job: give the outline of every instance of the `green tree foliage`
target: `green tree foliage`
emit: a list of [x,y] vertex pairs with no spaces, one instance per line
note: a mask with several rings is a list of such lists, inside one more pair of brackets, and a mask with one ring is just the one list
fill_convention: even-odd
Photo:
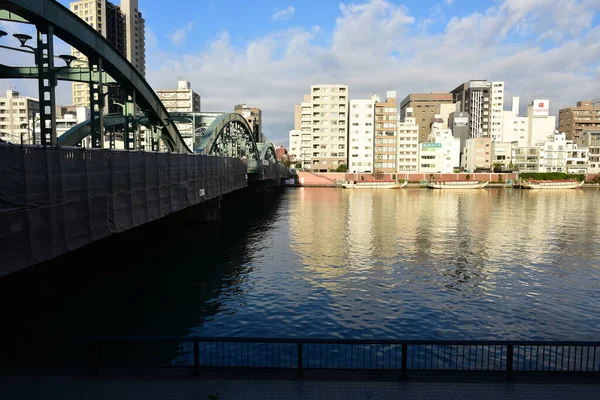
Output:
[[343,173],[347,172],[347,165],[343,164],[340,164],[335,171],[336,172],[345,172]]

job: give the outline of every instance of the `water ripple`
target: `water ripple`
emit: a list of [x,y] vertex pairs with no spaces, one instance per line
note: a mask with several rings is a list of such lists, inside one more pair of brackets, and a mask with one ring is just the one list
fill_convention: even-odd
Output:
[[211,301],[219,305],[216,313],[193,329],[194,333],[211,335],[301,337],[480,339],[596,339],[600,333],[600,314],[596,312],[600,303],[600,252],[596,241],[600,225],[594,208],[600,198],[597,191],[576,191],[545,193],[499,189],[458,193],[419,190],[385,191],[345,191],[329,189],[307,189],[288,192],[271,227],[249,237],[247,258],[237,259],[234,252],[226,261],[236,266],[237,282],[232,275]]

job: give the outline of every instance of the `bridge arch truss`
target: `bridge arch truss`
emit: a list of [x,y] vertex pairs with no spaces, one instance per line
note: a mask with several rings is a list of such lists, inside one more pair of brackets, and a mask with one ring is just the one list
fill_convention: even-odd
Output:
[[[124,57],[99,33],[71,11],[54,0],[0,0],[0,11],[2,19],[35,24],[37,31],[37,46],[34,50],[36,62],[36,73],[21,77],[38,79],[40,106],[40,124],[42,131],[42,144],[52,146],[57,145],[56,122],[54,114],[56,80],[82,72],[80,68],[60,67],[60,74],[54,64],[53,37],[57,37],[74,47],[88,58],[89,64],[87,71],[90,87],[90,101],[92,117],[91,135],[93,147],[103,147],[103,87],[106,82],[102,79],[106,72],[127,93],[130,101],[142,110],[152,126],[160,131],[160,137],[165,145],[170,151],[183,152],[191,152],[179,132],[161,101],[137,69]],[[15,77],[16,71],[23,68],[1,65],[3,71],[13,70],[2,75]]]

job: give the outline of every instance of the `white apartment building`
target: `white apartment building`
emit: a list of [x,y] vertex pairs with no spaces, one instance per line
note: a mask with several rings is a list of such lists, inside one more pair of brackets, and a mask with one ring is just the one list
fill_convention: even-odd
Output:
[[526,146],[529,142],[529,121],[528,117],[523,117],[519,116],[519,97],[512,97],[512,110],[503,112],[503,117],[502,134],[499,141],[504,143],[513,142],[518,142],[518,146]]
[[302,169],[311,169],[311,156],[312,150],[311,139],[312,133],[300,130],[289,130],[289,149],[288,154],[293,163],[300,163]]
[[[491,95],[490,104],[490,121],[491,125],[490,134],[492,141],[503,141],[502,135],[503,133],[503,113],[504,95],[505,87],[504,82],[496,81],[492,83],[490,97]],[[485,110],[484,111],[484,122],[485,120]]]
[[419,127],[414,116],[413,108],[407,107],[405,110],[405,115],[404,120],[398,123],[398,133],[397,137],[398,141],[398,173],[419,172],[419,156],[418,152],[419,148]]
[[516,169],[520,172],[539,172],[541,146],[518,146],[514,148],[513,163]]
[[[82,19],[103,36],[125,57],[129,60],[142,76],[145,76],[145,21],[138,9],[138,0],[122,0],[118,6],[106,0],[78,0],[70,3],[70,10]],[[89,84],[80,82],[73,82],[73,103],[77,106],[89,107],[90,93]],[[72,47],[71,54],[78,59],[71,64],[75,67],[88,67],[88,59],[76,49]]]
[[546,141],[547,137],[553,134],[556,128],[556,116],[549,116],[549,100],[534,100],[528,107],[527,114],[530,136],[527,144],[531,146],[537,143]]
[[39,113],[39,101],[33,98],[20,95],[20,93],[14,90],[6,90],[6,97],[0,97],[0,139],[16,144],[32,144],[32,132],[36,113]]
[[588,172],[588,149],[584,147],[580,147],[571,141],[566,139],[566,133],[557,133],[548,136],[546,141],[540,145],[540,159],[539,172],[564,172],[576,174],[584,174]]
[[588,148],[580,148],[577,144],[568,142],[566,146],[567,153],[566,162],[566,172],[572,174],[587,174],[589,169]]
[[453,137],[451,129],[443,129],[443,120],[439,114],[434,117],[428,142],[420,144],[419,160],[420,164],[419,168],[419,172],[424,173],[453,173],[455,168],[459,168],[460,162],[460,138]]
[[565,133],[556,133],[558,134],[548,135],[545,142],[538,144],[540,145],[539,172],[565,172],[566,166],[566,161],[567,153],[566,148],[567,142]]
[[462,165],[464,166],[465,172],[474,172],[478,169],[491,169],[492,152],[491,145],[493,140],[489,137],[484,137],[482,138],[471,138],[466,141],[463,156]]
[[507,170],[511,169],[512,158],[513,154],[513,148],[517,144],[514,142],[492,142],[492,159],[491,161],[492,167],[496,164],[501,164],[503,169]]
[[370,173],[374,172],[373,164],[374,160],[374,123],[375,103],[379,100],[378,96],[374,95],[369,99],[362,99],[350,100],[349,117],[349,132],[348,171],[355,173]]
[[331,170],[335,170],[341,165],[347,164],[347,149],[348,110],[349,94],[347,85],[324,84],[324,85],[311,85],[311,104],[312,118],[311,122],[312,136],[312,164],[311,169],[316,172],[327,172]]

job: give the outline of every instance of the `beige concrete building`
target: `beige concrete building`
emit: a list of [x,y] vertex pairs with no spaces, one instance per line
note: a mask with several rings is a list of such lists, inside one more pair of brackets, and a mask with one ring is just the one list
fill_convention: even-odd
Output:
[[[201,111],[201,100],[200,95],[192,90],[190,82],[180,78],[178,81],[177,89],[156,89],[157,95],[169,113],[174,113],[181,112],[188,113]],[[192,149],[195,135],[194,134],[198,128],[195,127],[193,118],[188,122],[174,122],[189,147]]]
[[[145,21],[138,9],[138,0],[121,0],[120,7],[106,0],[78,0],[70,3],[70,10],[82,19],[103,36],[125,57],[137,68],[141,75],[145,77]],[[73,82],[73,105],[80,107],[89,107],[90,90],[88,83]],[[71,64],[75,67],[88,67],[87,58],[73,47],[71,53],[78,59]],[[118,112],[121,108],[113,108],[111,98],[120,94],[114,89],[109,90],[115,90],[115,94],[107,96],[108,107],[110,112]]]
[[312,114],[310,127],[312,131],[312,145],[311,170],[317,172],[326,172],[337,169],[341,165],[347,165],[348,110],[349,94],[347,85],[326,84],[311,86],[311,110]]
[[[33,144],[33,131],[35,116],[39,111],[39,101],[33,98],[20,95],[20,93],[14,90],[7,90],[6,97],[0,97],[0,139],[16,144]],[[40,139],[36,140],[39,144]]]
[[592,173],[596,174],[600,173],[600,129],[596,130],[587,130],[583,131],[581,135],[576,142],[579,148],[588,148],[588,173]]
[[312,96],[309,94],[304,94],[303,101],[295,106],[294,110],[295,116],[294,130],[289,131],[289,153],[296,163],[300,163],[302,169],[311,170],[312,166]]
[[492,137],[483,137],[481,138],[472,138],[467,140],[464,148],[462,166],[464,166],[465,172],[469,172],[472,173],[479,169],[487,170],[491,168],[492,152]]
[[419,142],[426,142],[431,132],[431,122],[433,117],[437,114],[445,114],[445,110],[440,109],[440,105],[445,104],[452,104],[452,94],[448,93],[417,93],[413,94],[409,94],[400,104],[400,120],[404,120],[406,117],[407,108],[411,108],[417,125],[419,126]]
[[559,110],[559,132],[565,132],[567,139],[577,141],[585,130],[600,130],[600,106],[593,104],[599,104],[591,101],[578,101],[576,107],[571,107]]
[[244,103],[234,106],[234,112],[240,114],[245,118],[249,125],[252,129],[255,141],[257,142],[263,142],[262,121],[262,113],[261,109],[257,108],[253,108]]
[[374,172],[393,173],[397,173],[397,156],[398,152],[397,141],[398,106],[396,100],[396,91],[387,91],[385,102],[375,102],[375,138],[374,161]]

